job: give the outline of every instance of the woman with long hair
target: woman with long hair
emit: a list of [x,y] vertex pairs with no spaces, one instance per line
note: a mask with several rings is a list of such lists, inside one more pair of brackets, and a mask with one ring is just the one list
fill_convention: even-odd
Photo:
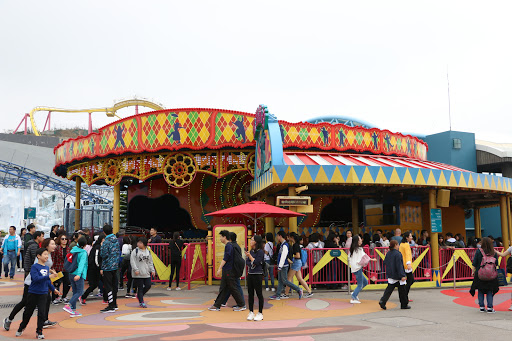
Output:
[[352,239],[349,254],[349,264],[351,269],[351,273],[355,275],[357,282],[357,288],[352,292],[350,304],[357,304],[361,303],[358,296],[359,292],[368,284],[368,282],[363,273],[363,268],[367,265],[369,261],[378,261],[374,258],[370,258],[364,251],[362,246],[363,240],[356,234]]
[[[303,279],[302,276],[301,269],[303,265],[301,259],[300,238],[297,233],[292,232],[289,237],[288,241],[289,241],[291,251],[289,252],[292,256],[292,261],[289,272],[287,277],[289,282],[292,282],[293,278],[296,277],[299,283],[307,292],[304,296],[305,298],[309,298],[313,296],[312,290]],[[285,295],[288,296],[290,288],[287,286],[285,290]]]
[[67,234],[63,233],[58,235],[55,242],[56,244],[55,252],[52,254],[53,260],[53,265],[52,269],[57,272],[63,272],[63,277],[58,280],[54,283],[55,288],[60,291],[60,285],[63,284],[62,293],[62,297],[59,298],[56,294],[52,294],[52,304],[56,305],[63,302],[67,304],[68,300],[66,297],[70,289],[70,284],[69,277],[68,273],[64,271],[64,262],[69,251],[68,244],[68,239]]
[[105,233],[101,233],[96,240],[88,256],[87,280],[89,285],[83,294],[79,297],[79,301],[81,305],[86,305],[86,301],[89,296],[99,285],[101,277],[100,271],[101,267],[101,260],[100,253],[101,243],[105,237]]
[[124,290],[124,276],[128,269],[130,264],[130,258],[132,249],[131,240],[129,236],[124,236],[123,239],[121,254],[122,259],[120,272],[119,277],[120,275],[119,282],[119,290]]
[[[248,288],[249,310],[250,310],[247,320],[253,321],[259,321],[263,320],[263,314],[262,314],[264,302],[262,291],[262,285],[263,269],[265,262],[264,258],[263,241],[262,237],[258,235],[254,235],[250,241],[250,251],[246,251],[246,265],[248,268],[247,282]],[[258,314],[254,315],[254,295],[255,291],[258,298],[259,307]]]
[[[493,297],[499,290],[499,285],[498,278],[490,279],[484,279],[483,273],[479,274],[481,270],[486,271],[490,268],[494,267],[495,272],[498,261],[498,255],[494,249],[492,241],[489,237],[483,237],[481,243],[481,248],[476,253],[474,257],[473,264],[472,274],[474,277],[473,284],[470,290],[470,294],[474,296],[475,294],[475,290],[478,290],[478,299],[480,312],[495,313],[493,306]],[[487,300],[487,310],[485,306],[485,297]]]
[[176,282],[176,290],[181,290],[179,285],[181,265],[182,261],[182,256],[183,242],[180,238],[180,232],[174,232],[173,237],[169,244],[170,252],[170,261],[171,271],[169,280],[169,284],[167,290],[171,290],[171,285],[173,281],[174,274],[176,274],[175,278]]
[[18,258],[17,256],[17,264],[18,270],[16,271],[23,271],[23,254],[24,256],[25,234],[27,233],[27,229],[25,228],[21,228],[20,234],[20,238],[22,243],[20,250],[20,254]]

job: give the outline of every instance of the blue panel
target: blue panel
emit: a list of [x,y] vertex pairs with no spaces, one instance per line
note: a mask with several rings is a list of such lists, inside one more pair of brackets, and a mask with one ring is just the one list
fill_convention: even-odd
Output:
[[420,171],[425,181],[426,184],[428,182],[428,178],[430,174],[430,169],[420,169]]
[[319,165],[308,165],[306,166],[313,180],[314,182],[318,174],[319,170],[321,166]]
[[353,166],[355,172],[359,180],[360,182],[362,178],[366,169],[366,166]]
[[462,176],[463,176],[465,181],[467,185],[469,185],[469,181],[471,174],[467,172],[462,172]]
[[326,165],[322,166],[323,169],[326,174],[326,175],[330,182],[331,181],[333,174],[336,168],[336,166],[332,165]]
[[451,175],[452,171],[448,170],[442,170],[443,173],[447,183],[449,183],[449,182]]
[[[460,177],[462,172],[458,171],[454,171],[452,172],[454,175],[455,179],[457,183],[458,185],[460,181]],[[449,180],[450,179],[446,180],[449,181]]]
[[375,182],[379,172],[381,168],[382,167],[376,166],[369,166],[367,167],[374,181]]
[[[438,183],[440,178],[441,172],[441,170],[435,169],[430,170],[433,172],[434,178],[436,182],[437,183]],[[428,180],[427,178],[426,180]]]
[[382,167],[382,169],[387,180],[389,182],[391,176],[394,169],[394,167]]
[[337,166],[344,180],[346,181],[351,168],[352,168],[352,166],[348,166],[340,165],[341,166]]
[[411,175],[413,182],[415,182],[419,171],[419,168],[409,168],[408,170]]
[[395,169],[398,175],[401,182],[403,182],[403,181],[407,168],[403,167],[396,167]]
[[285,175],[288,168],[288,166],[279,165],[275,165],[273,166],[280,180],[281,181],[282,181]]
[[305,167],[304,165],[295,165],[293,166],[289,166],[291,169],[297,181],[298,181]]
[[476,187],[478,180],[478,173],[471,173],[471,175],[473,179],[475,187]]
[[272,165],[284,165],[283,150],[283,144],[280,131],[279,124],[276,122],[271,122],[269,121],[268,125],[268,129],[270,141],[271,153],[272,160]]

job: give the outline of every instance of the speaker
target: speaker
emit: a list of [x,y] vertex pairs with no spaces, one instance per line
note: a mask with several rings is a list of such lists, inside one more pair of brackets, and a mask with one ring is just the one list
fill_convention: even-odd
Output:
[[450,190],[443,189],[439,189],[437,193],[437,206],[440,207],[449,207],[450,199]]

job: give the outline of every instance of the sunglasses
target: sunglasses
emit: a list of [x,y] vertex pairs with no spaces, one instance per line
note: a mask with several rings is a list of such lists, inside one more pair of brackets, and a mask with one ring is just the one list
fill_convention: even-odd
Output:
[[67,240],[67,238],[61,238],[61,240]]

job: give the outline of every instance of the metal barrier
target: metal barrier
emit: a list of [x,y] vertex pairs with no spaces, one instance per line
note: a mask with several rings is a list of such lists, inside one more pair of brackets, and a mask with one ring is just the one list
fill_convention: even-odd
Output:
[[[446,248],[439,250],[439,256],[441,280],[443,282],[447,282],[461,280],[473,280],[472,271],[472,263],[478,248]],[[499,266],[501,268],[505,268],[506,264],[505,259],[501,259]],[[503,252],[503,247],[496,247],[495,251]]]
[[185,251],[185,258],[186,266],[185,268],[186,280],[188,283],[188,289],[190,290],[192,281],[204,278],[205,285],[207,281],[207,243],[201,242],[199,243],[189,243]]
[[349,270],[347,262],[347,257],[348,249],[306,249],[308,253],[308,264],[307,268],[303,268],[302,273],[304,279],[310,286],[323,285],[349,284]]
[[[163,262],[166,267],[170,265],[171,261],[171,255],[170,251],[169,244],[165,243],[150,243],[148,245],[158,258]],[[182,260],[179,277],[181,281],[185,282],[186,280],[187,269],[186,268],[187,263],[186,262],[186,257],[182,257]],[[165,279],[160,279],[157,273],[152,279],[153,282],[169,282],[169,278]],[[184,249],[186,248],[188,244],[184,244]]]
[[[416,246],[411,248],[412,257],[414,273],[413,274],[416,280],[431,280],[431,254],[429,246]],[[375,247],[375,248],[366,253],[372,258],[376,258],[378,262],[370,262],[366,268],[364,268],[364,273],[368,276],[369,282],[378,283],[387,282],[387,278],[385,270],[384,259],[389,249],[388,247]]]

